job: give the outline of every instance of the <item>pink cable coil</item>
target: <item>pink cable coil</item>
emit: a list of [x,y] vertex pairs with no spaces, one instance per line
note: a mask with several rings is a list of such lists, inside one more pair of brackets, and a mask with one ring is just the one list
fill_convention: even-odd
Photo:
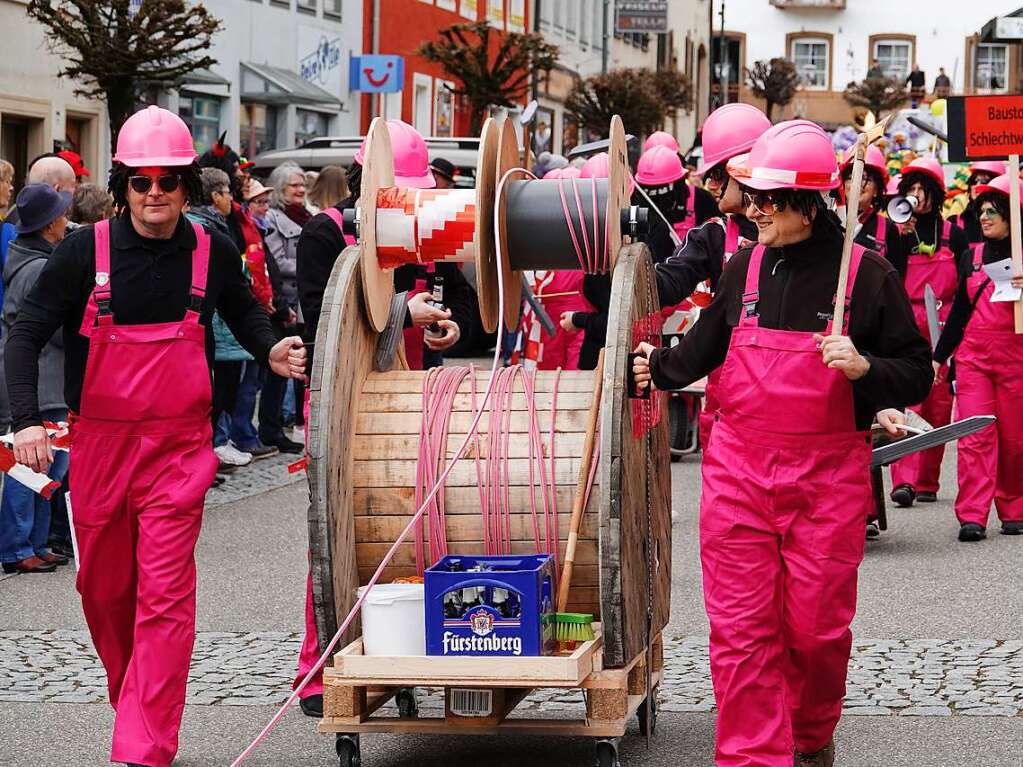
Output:
[[[600,244],[599,229],[597,179],[590,179],[593,221],[593,243],[591,248],[585,221],[582,202],[577,184],[577,179],[568,179],[558,178],[557,180],[565,220],[581,269],[588,273],[606,273],[609,269],[610,260],[609,255],[610,221],[605,221],[605,234],[602,249]],[[582,248],[576,234],[575,225],[564,186],[567,181],[571,182],[579,220],[580,235],[583,243]]]
[[[385,555],[367,583],[365,588],[313,667],[271,719],[254,739],[232,763],[230,767],[239,767],[255,750],[272,731],[308,685],[320,671],[360,610],[369,593],[376,584],[403,542],[420,522],[429,502],[433,499],[477,432],[484,408],[492,395],[498,374],[501,348],[499,343],[495,350],[488,382],[480,409],[476,411],[465,437],[424,500]],[[526,169],[514,168],[507,171],[499,181],[495,198],[494,213],[494,226],[499,229],[501,205],[505,184],[512,175],[519,174],[535,179],[535,175]],[[498,316],[504,316],[503,270],[497,269],[499,302]],[[496,243],[497,263],[503,263],[502,245],[499,237]],[[608,245],[605,241],[605,264]],[[591,490],[587,486],[587,500]],[[594,472],[591,468],[591,484]]]

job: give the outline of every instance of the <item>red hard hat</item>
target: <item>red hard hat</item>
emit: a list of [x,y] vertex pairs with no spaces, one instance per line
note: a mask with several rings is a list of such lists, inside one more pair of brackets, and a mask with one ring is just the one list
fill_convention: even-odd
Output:
[[[415,188],[433,188],[437,185],[429,166],[428,150],[422,135],[412,126],[400,120],[392,119],[386,121],[392,149],[395,183],[399,186]],[[353,160],[362,166],[368,137],[364,139]]]
[[643,149],[645,153],[655,146],[662,146],[666,147],[676,154],[679,153],[680,149],[677,139],[670,134],[664,131],[656,131],[648,137],[644,143]]
[[[873,145],[869,145],[865,155],[865,166],[874,168],[881,173],[884,183],[887,184],[889,179],[889,175],[884,156],[880,149]],[[854,158],[855,144],[846,151],[839,169],[844,170],[852,164]]]
[[661,186],[672,183],[686,176],[686,171],[677,152],[664,145],[656,145],[643,152],[639,160],[635,177],[637,182],[643,186],[652,187]]
[[191,165],[197,158],[189,128],[179,116],[165,109],[151,105],[129,116],[119,131],[116,151],[113,160],[130,167],[174,167]]
[[728,162],[728,172],[744,185],[759,190],[784,189],[800,189],[824,191],[836,188],[840,184],[836,159],[829,135],[819,126],[807,120],[792,120],[775,125],[756,140],[749,154],[736,157]]
[[995,160],[993,161],[981,161],[975,162],[970,165],[969,170],[971,176],[979,172],[990,174],[995,177],[1000,176],[1007,173],[1007,167],[1004,161]]
[[902,169],[902,176],[904,179],[913,173],[921,173],[932,178],[944,189],[946,185],[942,164],[937,159],[932,156],[917,157]]
[[715,166],[736,156],[750,151],[753,145],[760,135],[771,128],[771,122],[763,112],[750,104],[740,103],[731,103],[718,108],[705,120],[702,131],[702,143],[703,153],[697,172],[702,175]]

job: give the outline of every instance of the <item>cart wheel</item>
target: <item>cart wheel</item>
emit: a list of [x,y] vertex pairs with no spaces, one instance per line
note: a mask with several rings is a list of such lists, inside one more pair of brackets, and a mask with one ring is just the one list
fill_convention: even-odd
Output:
[[396,704],[398,709],[399,717],[405,719],[411,719],[418,718],[418,703],[414,688],[401,688],[396,695]]
[[652,735],[656,732],[656,727],[658,711],[658,703],[659,687],[655,686],[651,691],[650,697],[640,705],[637,712],[640,732],[643,735]]
[[619,759],[617,743],[611,739],[596,741],[597,762],[597,767],[622,767]]
[[361,752],[358,734],[338,734],[336,741],[336,751],[340,761],[340,767],[361,767]]
[[[688,427],[688,409],[686,403],[677,397],[670,397],[668,401],[669,405],[669,446],[676,450],[682,450],[686,447]],[[681,460],[681,454],[671,452],[671,462],[677,462]]]

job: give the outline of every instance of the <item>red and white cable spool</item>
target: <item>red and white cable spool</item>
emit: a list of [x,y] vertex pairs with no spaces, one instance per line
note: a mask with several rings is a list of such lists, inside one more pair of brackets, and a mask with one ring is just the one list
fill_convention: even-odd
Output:
[[435,190],[395,187],[379,189],[377,196],[376,219],[377,257],[382,268],[395,268],[409,263],[456,262],[474,262],[476,255],[476,209],[477,197],[475,189],[457,189]]

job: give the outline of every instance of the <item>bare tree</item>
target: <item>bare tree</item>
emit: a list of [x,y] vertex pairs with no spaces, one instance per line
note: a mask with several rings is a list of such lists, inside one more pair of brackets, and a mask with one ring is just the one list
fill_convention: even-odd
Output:
[[845,89],[843,96],[847,103],[855,107],[867,107],[877,118],[881,117],[882,112],[894,110],[898,108],[909,100],[910,95],[903,82],[892,77],[871,77],[858,82],[850,82]]
[[800,78],[793,62],[785,58],[777,57],[767,61],[761,60],[754,62],[753,66],[745,69],[745,75],[748,86],[755,95],[766,101],[766,114],[771,120],[774,106],[784,106],[791,102],[800,83]]
[[673,116],[680,110],[690,110],[692,106],[692,83],[685,75],[675,70],[666,70],[652,74],[649,70],[624,68],[578,80],[566,100],[566,109],[574,119],[594,134],[607,137],[612,115],[620,115],[627,130],[640,135],[646,135],[660,128],[667,117]]
[[[541,35],[534,33],[509,33],[500,35],[487,22],[454,24],[439,31],[439,40],[423,43],[416,52],[428,60],[440,64],[451,78],[461,83],[450,91],[467,99],[471,110],[471,130],[473,134],[479,133],[490,106],[513,106],[523,98],[534,73],[549,73],[558,60],[558,47],[547,43]],[[492,51],[494,34],[499,35],[500,41],[496,51]]]
[[65,62],[59,76],[77,81],[75,93],[88,98],[105,97],[113,141],[124,122],[136,109],[143,90],[150,86],[174,87],[190,72],[216,64],[216,60],[203,52],[210,48],[213,36],[223,25],[202,5],[176,0],[144,0],[133,9],[131,0],[29,0],[27,14],[44,27],[48,47]]

